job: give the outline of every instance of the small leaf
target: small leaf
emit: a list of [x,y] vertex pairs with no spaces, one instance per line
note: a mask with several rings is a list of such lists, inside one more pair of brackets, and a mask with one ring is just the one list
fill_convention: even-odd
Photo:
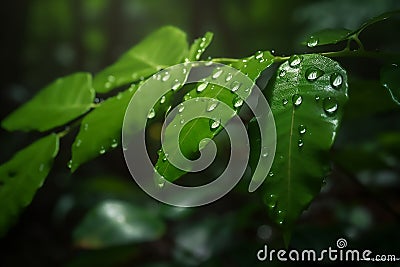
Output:
[[94,91],[92,87],[92,79],[90,74],[86,73],[77,73],[58,79],[43,89],[29,101],[12,113],[2,121],[2,127],[10,131],[19,130],[27,131],[32,130],[46,131],[55,127],[60,126],[76,118],[89,110],[94,98]]
[[[189,158],[193,157],[199,150],[199,144],[202,144],[202,139],[213,139],[222,129],[222,125],[229,121],[234,114],[234,110],[239,110],[241,105],[237,105],[235,99],[238,97],[228,89],[216,85],[200,83],[196,88],[189,92],[190,98],[204,97],[216,99],[225,103],[232,108],[232,113],[223,113],[215,108],[215,113],[218,114],[218,119],[212,122],[206,118],[201,118],[202,113],[210,112],[211,107],[206,102],[204,107],[200,110],[191,107],[184,111],[188,117],[195,115],[199,117],[186,123],[179,135],[179,141],[180,147],[174,149],[180,149],[183,155]],[[264,69],[268,68],[273,62],[273,56],[268,52],[258,52],[257,55],[233,63],[232,67],[246,73],[251,80],[255,81]],[[158,173],[166,179],[173,182],[187,172],[176,168],[168,159],[163,150],[159,151],[159,157],[155,167]],[[167,127],[166,133],[169,129],[172,136],[174,133],[174,125],[179,124],[181,120],[180,116],[176,116]],[[220,73],[218,78],[225,79],[231,75],[228,73]],[[168,158],[174,157],[176,153],[169,153]],[[245,93],[249,96],[251,92],[250,87]],[[239,86],[233,90],[239,90],[240,84]],[[165,140],[170,140],[166,135]],[[235,79],[230,78],[232,82]],[[240,88],[241,91],[246,89]],[[168,143],[164,145],[168,146]]]
[[153,213],[149,212],[145,207],[136,206],[127,202],[112,200],[108,200],[102,202],[94,208],[90,210],[83,220],[74,231],[74,240],[77,245],[84,248],[96,249],[128,244],[155,240],[161,237],[165,230],[165,226],[161,220]]
[[286,242],[290,237],[290,231],[293,225],[302,212],[319,192],[324,179],[328,173],[329,165],[327,154],[334,141],[341,119],[344,105],[347,100],[347,79],[346,72],[340,67],[338,63],[328,58],[315,54],[295,56],[280,66],[274,80],[269,85],[267,89],[270,96],[270,104],[275,118],[277,134],[277,144],[275,157],[269,176],[266,180],[266,197],[265,201],[269,209],[269,213],[273,220],[284,229]]
[[213,33],[209,32],[207,32],[204,36],[204,37],[196,39],[192,45],[189,50],[188,59],[190,61],[192,61],[199,60],[201,56],[210,44],[213,38]]
[[386,12],[379,15],[368,20],[362,24],[359,28],[360,29],[355,30],[352,34],[358,34],[362,32],[363,30],[372,25],[385,20],[393,16],[398,15],[400,14],[400,10],[396,10],[394,11]]
[[188,53],[188,44],[186,40],[186,34],[179,29],[171,26],[166,26],[156,31],[150,35],[123,55],[112,65],[108,67],[95,76],[94,81],[94,87],[97,93],[106,93],[117,87],[138,81],[151,75],[162,69],[172,65],[180,63]]
[[380,80],[382,85],[388,90],[393,100],[396,104],[400,105],[400,67],[396,64],[391,64],[393,65],[386,66],[382,68],[381,72],[381,76]]
[[105,153],[109,150],[115,148],[120,144],[121,138],[121,130],[125,111],[132,96],[138,87],[134,84],[130,89],[106,100],[100,104],[100,106],[85,116],[81,123],[79,132],[72,146],[72,158],[69,164],[72,172],[76,170],[80,165],[100,155]]
[[0,236],[4,235],[7,230],[15,220],[23,208],[30,204],[38,188],[41,187],[52,166],[53,160],[57,155],[59,147],[59,139],[56,134],[52,134],[39,140],[15,154],[12,159],[0,166]]
[[346,40],[348,37],[349,33],[351,33],[351,30],[345,29],[325,29],[314,33],[308,37],[306,41],[302,42],[302,44],[307,46],[309,47],[313,47],[331,44],[336,44],[341,41]]

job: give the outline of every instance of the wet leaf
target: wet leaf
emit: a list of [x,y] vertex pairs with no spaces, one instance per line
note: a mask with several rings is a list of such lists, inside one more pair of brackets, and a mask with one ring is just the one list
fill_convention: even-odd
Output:
[[325,29],[320,31],[319,31],[312,34],[308,37],[306,41],[302,42],[302,44],[307,46],[309,47],[313,47],[331,44],[336,44],[341,41],[346,40],[348,37],[349,33],[351,33],[351,30],[345,29]]
[[12,225],[23,208],[30,204],[37,190],[41,187],[51,168],[54,159],[58,153],[59,145],[59,139],[56,134],[52,134],[37,141],[16,153],[12,159],[0,166],[0,236],[4,235],[8,228]]
[[213,33],[209,32],[207,32],[203,37],[196,39],[192,45],[189,50],[188,59],[189,60],[191,61],[200,60],[201,55],[202,55],[207,48],[211,43],[213,38]]
[[389,92],[393,101],[397,104],[400,105],[400,67],[396,64],[391,64],[393,65],[386,66],[382,68],[381,73],[381,80],[380,78],[381,83]]
[[77,73],[58,79],[43,89],[30,100],[12,113],[2,121],[2,127],[10,131],[19,130],[28,131],[33,130],[46,131],[55,127],[60,126],[70,121],[83,114],[89,110],[94,99],[94,91],[92,87],[92,78],[90,74],[86,73]]

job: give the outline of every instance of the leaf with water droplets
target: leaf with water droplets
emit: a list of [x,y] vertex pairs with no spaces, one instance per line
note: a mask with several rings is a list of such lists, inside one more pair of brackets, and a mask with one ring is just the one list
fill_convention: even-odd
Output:
[[59,145],[59,137],[55,134],[51,134],[37,141],[15,154],[12,159],[0,166],[0,236],[4,235],[8,228],[12,225],[23,208],[30,204],[37,190],[41,187],[51,168],[54,159],[58,153]]
[[[127,90],[114,97],[109,98],[94,110],[84,117],[81,123],[80,129],[72,147],[72,158],[69,166],[73,172],[82,164],[98,156],[115,147],[120,143],[122,126],[124,114],[130,100],[137,88],[135,85],[131,90]],[[113,117],[109,117],[111,113]]]
[[307,38],[307,40],[302,42],[302,44],[307,46],[311,48],[324,45],[335,44],[347,39],[349,35],[352,31],[347,29],[325,29],[314,33]]
[[195,40],[191,46],[187,57],[189,61],[193,61],[200,60],[200,58],[201,56],[211,43],[213,38],[213,33],[209,32],[206,32],[204,36]]
[[381,72],[381,76],[380,80],[382,85],[388,90],[393,100],[396,104],[400,105],[400,68],[398,64],[392,64],[382,68]]
[[186,40],[186,34],[179,29],[171,26],[167,26],[161,28],[148,36],[141,42],[132,48],[118,59],[115,63],[96,75],[94,79],[94,87],[96,92],[103,93],[108,92],[117,87],[138,81],[151,75],[166,67],[180,63],[188,53],[188,44]]
[[12,113],[2,121],[2,127],[10,131],[19,130],[27,131],[32,130],[46,131],[58,126],[63,125],[83,114],[89,110],[93,102],[95,94],[92,85],[92,76],[88,73],[76,73],[71,75],[58,79],[43,89],[30,100]]
[[162,236],[165,231],[165,226],[161,219],[155,214],[147,209],[124,201],[107,200],[102,202],[89,211],[78,226],[74,230],[74,242],[77,246],[88,249],[96,249],[142,242],[156,240]]
[[[203,149],[209,141],[203,141],[213,139],[222,129],[224,124],[231,119],[234,113],[239,110],[244,103],[237,99],[237,95],[234,92],[238,90],[243,90],[248,97],[251,93],[250,88],[244,88],[234,77],[235,73],[226,73],[217,68],[211,74],[211,79],[219,79],[223,82],[226,82],[228,88],[225,88],[207,83],[201,83],[188,93],[192,98],[200,97],[211,98],[203,103],[204,107],[198,109],[191,106],[186,107],[182,114],[188,113],[188,116],[195,114],[198,118],[187,122],[180,133],[176,133],[179,137],[180,150],[185,157],[190,158],[199,153],[199,143]],[[258,78],[262,71],[272,65],[273,61],[273,56],[268,52],[258,52],[257,54],[248,58],[233,63],[232,67],[239,70],[248,75],[253,82]],[[182,176],[186,172],[177,168],[167,160],[163,162],[163,150],[161,153],[156,164],[156,168],[159,174],[169,181],[173,181]],[[219,101],[223,102],[233,110],[229,114],[221,111],[222,105],[217,102]],[[177,115],[167,127],[172,127],[179,124],[180,117]],[[214,119],[202,118],[202,114],[207,114],[212,115]],[[231,75],[234,76],[226,81],[226,78]],[[170,157],[175,156],[171,152]],[[169,140],[166,136],[164,140]]]
[[[269,208],[269,213],[276,223],[284,229],[288,238],[291,229],[303,210],[308,206],[311,201],[319,192],[324,177],[326,177],[329,164],[327,154],[334,141],[341,119],[344,105],[347,100],[347,78],[346,73],[337,62],[320,55],[312,54],[293,58],[298,62],[301,57],[301,62],[293,66],[290,60],[282,64],[266,89],[275,120],[277,132],[277,144],[275,158],[271,170],[273,177],[267,177],[265,186],[266,196],[274,195],[273,206]],[[279,75],[282,71],[286,72],[284,76]],[[316,101],[316,94],[321,100]],[[272,202],[267,197],[267,201]]]

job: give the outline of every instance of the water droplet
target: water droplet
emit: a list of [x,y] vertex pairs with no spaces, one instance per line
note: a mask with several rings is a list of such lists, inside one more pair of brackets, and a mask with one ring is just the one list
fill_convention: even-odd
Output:
[[81,139],[77,139],[76,143],[76,147],[80,147],[80,146],[82,142],[82,140]]
[[170,74],[167,72],[164,73],[166,74],[162,77],[162,81],[164,81],[164,82],[168,80],[170,78]]
[[214,99],[210,100],[207,104],[207,108],[205,109],[209,112],[213,111],[218,106],[219,102],[218,100]]
[[199,144],[199,150],[203,150],[205,148],[209,141],[206,139],[202,139]]
[[209,57],[208,62],[205,63],[205,66],[210,66],[214,63],[211,61],[211,57],[210,59]]
[[234,98],[233,101],[233,106],[236,108],[238,108],[242,106],[244,102],[242,98],[238,96]]
[[223,72],[223,70],[219,68],[217,68],[212,76],[213,79],[218,79],[216,78],[220,77]]
[[159,188],[163,188],[165,185],[166,180],[165,179],[163,176],[161,176],[158,178],[157,185]]
[[70,170],[72,167],[72,162],[73,164],[72,160],[69,160],[67,166]]
[[298,145],[299,149],[301,147],[303,147],[304,143],[302,139],[299,139],[298,141]]
[[286,71],[287,70],[284,69],[280,70],[279,75],[280,77],[284,77],[286,75]]
[[333,98],[332,97],[328,97],[324,99],[323,104],[323,108],[326,114],[330,116],[334,115],[338,109],[338,105],[337,101]]
[[315,97],[315,101],[317,101],[317,103],[320,99],[320,96],[316,95]]
[[84,131],[87,131],[89,126],[88,123],[85,123],[83,126]]
[[228,73],[225,80],[227,82],[229,82],[233,77],[232,73]]
[[285,106],[288,102],[288,100],[287,99],[283,99],[282,102],[283,105]]
[[313,47],[317,46],[317,45],[319,41],[319,39],[317,37],[311,36],[308,41],[307,44],[308,47]]
[[156,114],[154,108],[152,108],[149,112],[147,116],[148,119],[150,119],[154,118]]
[[220,125],[221,124],[221,120],[220,119],[212,120],[211,118],[210,123],[210,129],[213,131],[217,129]]
[[165,153],[162,158],[162,161],[165,162],[166,162],[169,156],[169,154],[167,153]]
[[184,118],[183,120],[182,118],[180,121],[180,124],[184,124],[185,122]]
[[269,172],[268,176],[269,175],[271,177],[275,176],[274,175],[274,173],[273,172]]
[[42,172],[44,169],[45,165],[43,163],[41,164],[40,164],[39,168],[39,172]]
[[118,93],[116,97],[119,101],[122,97],[122,93]]
[[184,95],[184,101],[186,101],[192,98],[190,94],[188,93]]
[[333,73],[330,77],[330,80],[331,84],[334,89],[340,89],[343,83],[343,76],[341,74],[337,73]]
[[103,146],[101,146],[99,152],[100,154],[104,154],[106,151],[105,147]]
[[307,69],[305,75],[306,79],[311,82],[313,82],[315,81],[325,73],[321,70],[315,67],[310,67],[312,68]]
[[267,157],[268,155],[268,148],[267,147],[263,147],[261,151],[261,156],[263,157]]
[[231,91],[234,92],[235,92],[240,88],[241,84],[241,83],[237,81],[233,81],[231,85]]
[[267,197],[266,202],[267,206],[271,209],[275,208],[276,206],[277,200],[277,196],[275,194],[271,194]]
[[301,134],[305,134],[307,130],[305,126],[302,124],[300,124],[298,128],[299,133]]
[[187,73],[187,69],[185,68],[183,68],[182,71],[183,74],[186,74]]
[[301,57],[297,55],[294,55],[290,57],[289,61],[289,65],[294,68],[294,67],[298,67],[302,60],[302,58]]
[[111,89],[112,84],[110,82],[106,82],[105,84],[105,88],[109,89],[110,87]]
[[207,87],[208,83],[204,82],[206,83],[203,83],[198,86],[196,91],[199,93],[203,91],[205,91],[203,90]]
[[166,99],[166,96],[162,96],[160,100],[160,102],[161,104],[165,103]]
[[296,94],[294,95],[293,95],[292,99],[293,105],[297,107],[301,105],[302,103],[302,96],[297,94]]
[[255,59],[259,59],[258,60],[263,58],[264,54],[262,51],[257,51],[255,58]]
[[186,107],[182,104],[180,104],[178,109],[178,113],[182,113],[185,108]]
[[111,75],[109,75],[107,79],[108,81],[108,82],[112,83],[115,82],[116,79],[115,76]]
[[117,139],[113,139],[111,143],[111,148],[116,148],[118,146],[118,142]]
[[175,80],[175,82],[172,86],[172,90],[175,91],[180,88],[181,84],[178,80]]

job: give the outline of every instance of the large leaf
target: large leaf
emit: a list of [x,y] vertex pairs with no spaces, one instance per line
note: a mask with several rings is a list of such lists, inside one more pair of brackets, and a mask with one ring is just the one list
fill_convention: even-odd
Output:
[[22,209],[30,204],[36,192],[42,185],[51,168],[53,160],[58,153],[59,143],[59,139],[56,134],[52,134],[39,140],[15,154],[12,159],[0,166],[0,236],[2,236],[14,221]]
[[325,29],[314,33],[307,38],[307,41],[303,42],[303,44],[308,46],[309,47],[314,47],[318,46],[331,44],[335,44],[341,41],[346,40],[351,30],[345,29]]
[[94,98],[94,91],[92,87],[92,79],[90,74],[86,73],[76,73],[56,80],[42,90],[33,98],[11,114],[2,121],[2,127],[10,131],[17,130],[22,130],[26,131],[33,130],[45,131],[64,124],[81,115],[89,110]]
[[346,72],[340,67],[338,63],[328,58],[314,54],[309,55],[295,56],[280,66],[274,80],[268,86],[268,90],[271,108],[275,118],[277,134],[277,145],[275,158],[269,176],[266,181],[266,200],[270,215],[277,224],[281,225],[286,232],[286,242],[290,235],[290,229],[301,213],[318,193],[329,170],[327,154],[334,141],[341,119],[344,105],[347,100],[347,79]]
[[372,25],[385,20],[394,16],[400,14],[400,10],[394,10],[396,11],[391,11],[383,13],[368,20],[362,24],[359,28],[360,29],[355,30],[352,34],[358,34],[364,30],[365,29]]
[[400,67],[396,64],[391,64],[393,65],[383,67],[381,71],[381,84],[386,88],[387,88],[393,100],[396,104],[400,105]]
[[[169,127],[173,136],[174,130],[174,125],[180,124],[185,115],[189,117],[194,116],[201,117],[187,122],[179,134],[179,143],[180,147],[176,147],[174,151],[166,156],[165,152],[160,150],[158,160],[155,167],[159,175],[170,181],[174,181],[187,172],[178,168],[168,161],[177,154],[179,148],[183,155],[190,158],[197,154],[199,150],[199,146],[204,147],[205,145],[203,140],[212,139],[222,130],[222,126],[234,115],[235,111],[238,111],[243,103],[237,95],[228,89],[217,85],[201,83],[194,89],[188,93],[186,99],[201,97],[215,99],[225,103],[232,109],[232,113],[223,113],[216,108],[212,110],[209,108],[215,104],[211,103],[204,103],[204,108],[199,109],[191,107],[187,107],[179,116],[175,116],[171,122],[167,127],[166,133]],[[273,62],[273,56],[268,52],[258,52],[257,55],[233,63],[232,67],[246,73],[249,78],[253,81],[257,79],[263,70],[270,66]],[[235,79],[230,77],[232,73],[220,73],[219,76],[222,79],[229,77],[233,83],[232,91],[243,90],[245,95],[249,96],[251,92],[250,88],[239,88],[240,84],[234,85]],[[202,117],[202,114],[205,115],[211,111],[215,114],[216,119],[212,120]],[[165,141],[168,142],[167,136]]]
[[125,111],[132,96],[138,87],[134,84],[130,89],[106,100],[98,107],[87,115],[82,120],[79,132],[72,146],[72,158],[69,164],[71,171],[75,171],[80,165],[100,155],[105,153],[109,150],[117,147],[120,143],[122,125]]
[[164,68],[181,62],[188,53],[188,44],[186,40],[186,34],[179,29],[171,26],[166,26],[156,31],[150,35],[123,55],[112,65],[108,67],[95,76],[94,81],[94,87],[97,93],[105,93],[117,87],[138,81],[151,75]]
[[83,220],[74,231],[74,239],[76,244],[85,248],[103,248],[107,247],[155,240],[161,237],[165,230],[165,226],[161,220],[153,213],[144,207],[136,206],[127,202],[112,200],[102,202],[94,208],[90,210]]

